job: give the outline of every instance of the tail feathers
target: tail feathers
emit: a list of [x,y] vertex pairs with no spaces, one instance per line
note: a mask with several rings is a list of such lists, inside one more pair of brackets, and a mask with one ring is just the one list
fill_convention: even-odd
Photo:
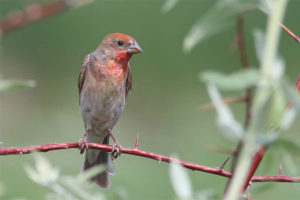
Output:
[[[85,159],[83,166],[83,171],[88,170],[88,169],[97,165],[105,165],[106,169],[106,170],[100,173],[92,178],[91,181],[95,183],[102,188],[105,189],[109,188],[110,184],[110,180],[109,175],[115,174],[115,170],[112,161],[111,153],[108,153],[104,151],[94,150],[90,149],[86,152]],[[108,141],[109,137],[106,137],[103,142],[103,144],[108,144]]]

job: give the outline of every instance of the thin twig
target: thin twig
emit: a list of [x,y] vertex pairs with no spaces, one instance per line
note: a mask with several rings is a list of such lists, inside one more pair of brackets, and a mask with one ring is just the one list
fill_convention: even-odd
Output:
[[[227,97],[222,99],[223,102],[228,105],[234,104],[242,102],[245,102],[247,100],[247,96],[245,95],[241,95],[243,96],[231,97]],[[201,106],[201,109],[204,110],[215,108],[214,104],[212,102],[208,102],[210,103],[207,103]]]
[[[236,24],[237,32],[237,42],[239,50],[240,58],[242,66],[245,69],[249,67],[247,52],[244,36],[243,26],[244,24],[244,13],[242,13],[237,16]],[[245,96],[246,112],[245,127],[247,127],[251,119],[251,112],[252,96],[252,92],[250,88],[248,88],[247,87]]]
[[266,145],[262,145],[257,152],[253,158],[251,163],[250,168],[248,172],[247,177],[245,180],[242,192],[244,192],[247,188],[253,176],[262,160],[265,153],[267,149],[267,147]]
[[280,24],[280,25],[284,31],[288,33],[296,42],[300,44],[300,38],[292,32],[292,31],[282,24]]
[[[122,148],[122,154],[128,154],[148,158],[168,163],[172,162],[176,162],[180,164],[184,167],[191,170],[200,171],[221,176],[226,177],[230,177],[233,175],[229,172],[224,170],[217,167],[210,167],[181,160],[163,155],[155,153],[144,151],[135,147],[130,148]],[[16,147],[0,148],[0,155],[4,156],[5,155],[22,155],[31,153],[35,151],[46,152],[55,150],[59,150],[70,149],[78,148],[79,146],[78,142],[72,142],[70,143],[58,143],[41,145],[21,147]],[[258,176],[256,177],[252,177],[251,181],[254,182],[300,182],[300,177],[280,176]],[[103,150],[108,152],[112,151],[113,146],[109,145],[92,143],[87,143],[89,149],[96,149]]]
[[90,2],[93,0],[55,0],[57,1],[53,1],[42,3],[35,3],[25,7],[25,9],[16,11],[10,13],[0,21],[0,35],[2,35],[8,32],[18,28],[23,27],[32,23],[49,17],[62,12],[72,7],[80,6]]

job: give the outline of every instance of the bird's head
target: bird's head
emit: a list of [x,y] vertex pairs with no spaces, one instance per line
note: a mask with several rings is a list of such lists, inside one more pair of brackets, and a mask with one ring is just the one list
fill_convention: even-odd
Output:
[[98,47],[98,52],[105,56],[112,56],[116,58],[120,57],[121,58],[127,58],[128,56],[128,60],[133,54],[136,54],[142,52],[141,48],[134,38],[128,35],[120,33],[114,33],[107,35],[103,40]]

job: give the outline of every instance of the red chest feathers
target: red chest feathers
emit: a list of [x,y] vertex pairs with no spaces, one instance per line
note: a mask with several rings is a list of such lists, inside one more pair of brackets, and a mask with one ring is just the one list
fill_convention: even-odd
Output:
[[127,69],[128,65],[128,60],[126,63],[122,62],[109,61],[107,64],[108,65],[103,65],[96,61],[93,69],[92,69],[94,76],[95,77],[97,81],[112,81],[114,84],[119,85],[123,84],[126,78]]

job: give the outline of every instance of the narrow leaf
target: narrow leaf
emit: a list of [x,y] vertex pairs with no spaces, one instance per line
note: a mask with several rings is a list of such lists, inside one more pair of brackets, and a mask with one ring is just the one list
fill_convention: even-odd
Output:
[[189,176],[185,169],[179,164],[175,162],[172,162],[170,165],[170,175],[171,183],[176,194],[179,199],[184,200],[188,200],[192,199],[192,188]]
[[205,82],[208,83],[214,84],[216,86],[220,89],[224,90],[237,91],[243,90],[250,87],[255,86],[258,80],[258,72],[255,68],[252,68],[243,70],[230,74],[224,74],[217,72],[211,71],[207,71],[200,74],[200,79]]
[[234,117],[233,114],[229,108],[222,100],[221,96],[216,87],[212,84],[208,84],[207,88],[210,97],[215,106],[217,114],[217,123],[220,129],[224,134],[226,136],[230,139],[235,140],[241,140],[243,136],[244,132],[244,131],[240,123],[237,122]]
[[31,87],[35,87],[36,86],[36,82],[32,80],[0,80],[0,93],[2,93],[17,90]]
[[205,13],[203,17],[202,17],[193,25],[188,33],[185,37],[183,43],[183,48],[185,52],[191,51],[198,43],[207,38],[208,38],[233,24],[232,22],[236,15],[237,14],[245,10],[252,9],[256,7],[256,3],[252,0],[245,0],[241,1],[237,0],[218,0],[215,4],[209,11]]
[[166,13],[172,10],[176,6],[179,1],[180,0],[166,0],[162,7],[161,6],[161,11],[162,13]]
[[289,81],[283,80],[281,82],[281,86],[284,93],[287,99],[291,102],[291,106],[294,106],[298,111],[299,113],[300,109],[300,97],[298,91],[291,86],[292,85],[287,82]]
[[287,151],[292,154],[299,155],[300,151],[300,144],[299,142],[286,137],[280,136],[277,140],[272,143],[272,146],[277,147],[281,147]]

